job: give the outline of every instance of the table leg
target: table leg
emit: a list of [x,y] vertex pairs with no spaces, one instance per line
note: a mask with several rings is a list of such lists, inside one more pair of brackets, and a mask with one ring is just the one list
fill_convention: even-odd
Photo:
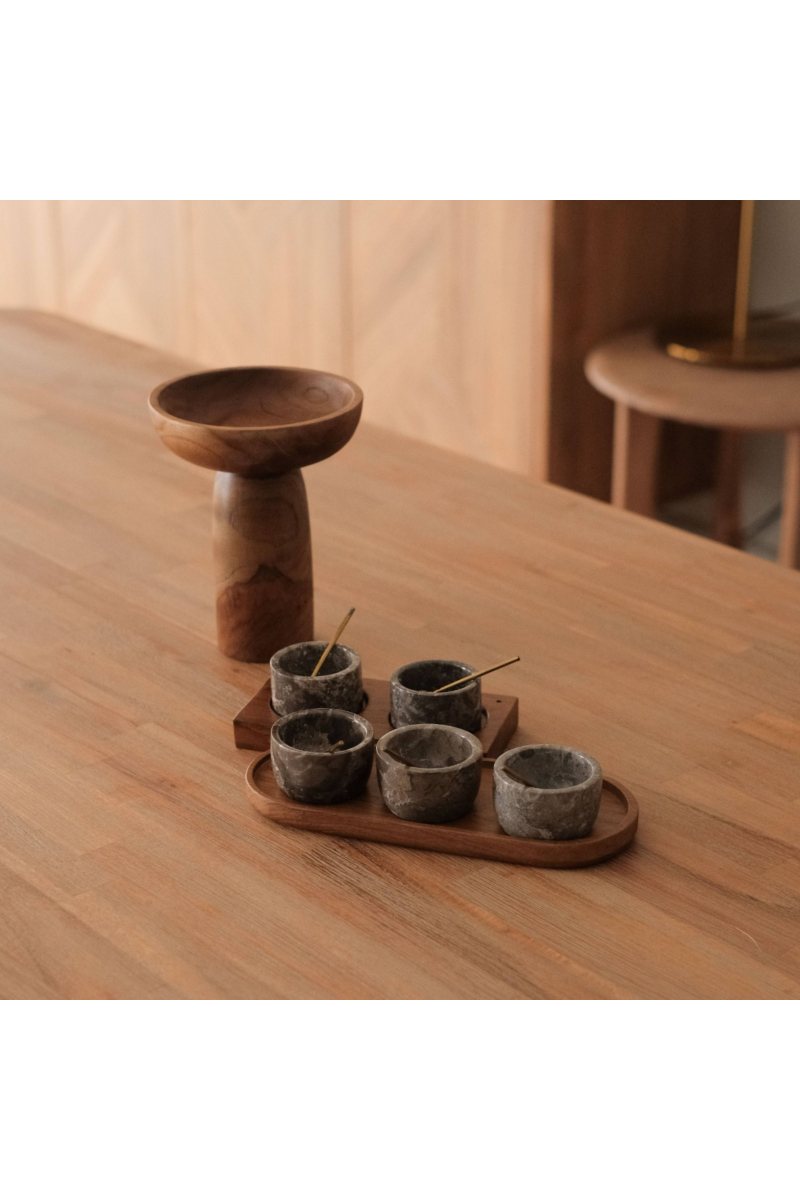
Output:
[[786,433],[785,466],[780,541],[778,560],[782,565],[794,568],[800,567],[800,430],[793,430]]
[[714,505],[713,535],[716,540],[738,548],[741,543],[741,463],[742,436],[739,431],[724,429],[720,431],[720,443]]
[[661,422],[659,418],[643,413],[617,401],[615,408],[614,437],[612,472],[612,504],[648,516],[655,516],[658,473],[658,462]]

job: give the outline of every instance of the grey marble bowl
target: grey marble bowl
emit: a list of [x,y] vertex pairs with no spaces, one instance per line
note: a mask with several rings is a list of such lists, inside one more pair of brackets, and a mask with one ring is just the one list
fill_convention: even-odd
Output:
[[[273,772],[281,790],[292,799],[307,804],[331,804],[353,799],[365,789],[370,774],[374,751],[374,736],[372,726],[362,717],[342,710],[330,709],[315,709],[286,715],[272,725],[270,746]],[[345,744],[334,749],[339,740]]]
[[443,724],[474,732],[480,729],[482,720],[481,683],[479,679],[438,694],[433,694],[437,688],[474,672],[475,668],[465,663],[449,660],[420,660],[401,667],[391,675],[390,690],[392,723],[396,727],[418,724]]
[[473,807],[480,786],[483,749],[477,738],[467,731],[440,724],[416,724],[392,730],[379,739],[376,748],[377,778],[384,802],[391,812],[402,819],[428,823],[447,822],[466,815]]
[[591,831],[599,811],[602,788],[602,773],[598,762],[588,755],[568,747],[553,745],[529,745],[508,750],[497,759],[494,768],[494,803],[500,825],[507,834],[518,837],[548,840],[568,840],[587,836]]
[[272,702],[274,708],[280,715],[314,708],[335,708],[357,713],[362,709],[363,691],[360,657],[355,651],[338,643],[332,647],[318,675],[312,678],[311,673],[328,643],[321,641],[295,643],[278,651],[270,659]]

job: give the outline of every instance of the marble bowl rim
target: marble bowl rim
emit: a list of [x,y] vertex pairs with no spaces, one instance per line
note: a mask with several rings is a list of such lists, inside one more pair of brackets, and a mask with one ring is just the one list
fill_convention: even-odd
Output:
[[[533,743],[509,748],[495,760],[494,774],[501,777],[504,783],[511,785],[525,794],[564,795],[576,794],[589,790],[598,780],[602,781],[603,777],[602,769],[598,761],[586,752],[564,744],[550,743]],[[542,749],[567,751],[588,763],[591,769],[588,778],[575,784],[566,786],[550,787],[526,783],[508,774],[505,768],[512,756],[526,750],[540,750]]]
[[362,740],[353,746],[336,750],[337,757],[355,752],[374,742],[374,731],[371,723],[359,714],[355,714],[342,709],[324,708],[307,708],[280,716],[273,724],[270,731],[270,738],[279,742],[280,749],[296,756],[326,760],[333,757],[329,750],[315,751],[291,745],[278,736],[278,727],[287,725],[301,717],[313,713],[318,713],[346,717],[358,726],[363,734]]
[[[399,766],[410,772],[417,774],[429,774],[443,775],[448,773],[456,774],[464,770],[483,758],[484,751],[479,739],[471,732],[458,727],[440,723],[420,722],[413,725],[406,725],[391,729],[376,742],[376,756],[383,762],[391,766]],[[435,767],[416,766],[385,755],[384,748],[386,743],[415,729],[425,729],[444,730],[451,734],[466,738],[474,744],[468,757],[460,762],[449,766]]]
[[422,660],[417,660],[404,664],[396,669],[390,677],[390,686],[397,686],[410,696],[429,696],[453,694],[460,694],[466,691],[472,684],[476,684],[480,689],[481,679],[472,679],[460,685],[447,688],[447,692],[438,693],[433,691],[412,688],[402,682],[398,677],[400,672],[413,667],[418,667],[433,664],[442,664],[453,665],[465,668],[465,674],[473,674],[476,668],[458,660],[453,660],[438,658],[431,658]]
[[[346,667],[339,671],[316,676],[297,674],[283,667],[278,664],[277,669],[280,673],[292,679],[303,680],[337,680],[352,671],[354,667],[360,669],[362,665],[360,655],[350,647],[337,641],[336,647],[344,650],[352,656],[352,660]],[[274,661],[279,655],[302,646],[319,645],[324,650],[329,642],[316,639],[311,639],[282,647],[272,655],[269,664],[271,678],[276,669],[273,665]]]

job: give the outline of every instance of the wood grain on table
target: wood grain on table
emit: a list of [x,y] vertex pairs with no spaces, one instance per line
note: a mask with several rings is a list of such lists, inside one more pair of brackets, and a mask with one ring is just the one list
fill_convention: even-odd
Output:
[[455,657],[480,665],[519,651],[524,661],[503,673],[503,690],[520,695],[519,741],[565,742],[586,750],[635,793],[642,809],[637,841],[617,859],[583,871],[555,872],[333,838],[270,825],[252,810],[245,793],[244,771],[253,753],[234,748],[230,719],[265,679],[266,668],[225,659],[215,648],[209,538],[211,480],[161,447],[149,424],[145,397],[155,384],[192,364],[46,315],[7,313],[0,317],[0,914],[0,997],[283,998],[800,997],[800,574],[579,496],[364,426],[340,456],[306,470],[314,545],[318,635],[325,635],[355,603],[349,636],[373,677],[420,656]]

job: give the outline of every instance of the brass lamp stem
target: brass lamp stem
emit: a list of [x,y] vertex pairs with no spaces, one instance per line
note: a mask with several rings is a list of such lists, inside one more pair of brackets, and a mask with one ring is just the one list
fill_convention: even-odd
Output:
[[754,200],[742,200],[741,205],[733,327],[733,352],[735,357],[742,356],[747,335],[754,218]]
[[[769,312],[754,313],[750,321],[750,290],[754,235],[755,200],[744,200],[740,202],[735,292],[732,323],[729,311],[716,315],[688,317],[666,321],[656,329],[658,341],[670,357],[687,363],[718,367],[751,370],[800,366],[800,320],[792,317],[795,304],[783,312],[779,309]],[[736,213],[731,205],[731,217]]]

